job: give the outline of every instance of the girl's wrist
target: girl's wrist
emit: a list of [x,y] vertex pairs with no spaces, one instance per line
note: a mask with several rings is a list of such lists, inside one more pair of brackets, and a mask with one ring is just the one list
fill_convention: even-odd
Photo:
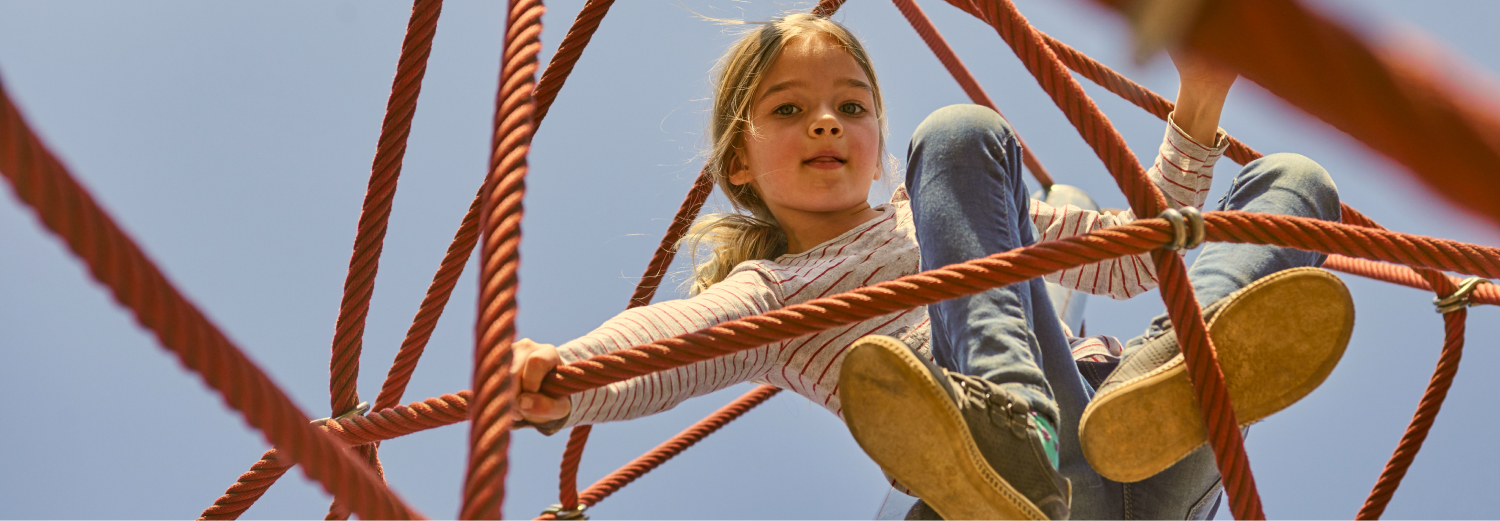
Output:
[[1215,145],[1222,110],[1228,93],[1226,88],[1221,92],[1205,93],[1198,89],[1192,89],[1185,85],[1179,91],[1179,96],[1172,116],[1173,122],[1193,139],[1203,145],[1211,147]]

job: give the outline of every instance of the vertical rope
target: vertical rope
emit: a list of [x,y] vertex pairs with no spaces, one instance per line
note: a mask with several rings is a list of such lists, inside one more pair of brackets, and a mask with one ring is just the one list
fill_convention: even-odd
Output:
[[[1264,513],[1244,449],[1243,441],[1211,340],[1207,335],[1200,308],[1180,257],[1173,252],[1158,249],[1151,251],[1163,296],[1180,343],[1218,467],[1230,498],[1231,509],[1237,519],[1264,519]],[[1148,179],[1143,168],[1118,133],[1057,57],[1009,0],[988,0],[977,5],[957,0],[949,0],[953,4],[990,23],[1000,34],[1105,164],[1139,215],[1156,215],[1166,206],[1164,196]]]
[[480,219],[481,238],[479,307],[477,324],[469,459],[460,518],[465,519],[499,519],[503,502],[512,400],[516,390],[510,370],[514,332],[522,200],[535,107],[533,93],[542,26],[541,19],[544,9],[540,0],[510,0],[507,19],[504,50],[492,145],[491,167],[482,196]]
[[[415,0],[403,44],[379,139],[347,274],[331,349],[330,374],[330,392],[331,416],[337,416],[354,408],[359,402],[357,387],[362,339],[383,245],[412,122],[441,8],[441,0]],[[368,444],[354,449],[383,480],[383,470],[377,455],[378,444]],[[349,512],[334,499],[325,520],[348,519]]]
[[403,44],[372,168],[372,172],[361,212],[333,340],[330,379],[330,402],[333,415],[341,414],[353,408],[359,401],[356,387],[363,333],[398,179],[400,174],[410,128],[441,8],[441,0],[415,0]]

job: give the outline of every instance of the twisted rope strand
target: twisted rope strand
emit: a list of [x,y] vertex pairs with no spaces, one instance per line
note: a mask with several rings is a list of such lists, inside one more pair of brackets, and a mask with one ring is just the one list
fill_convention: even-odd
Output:
[[[1415,270],[1405,266],[1377,262],[1341,255],[1330,255],[1323,266],[1325,268],[1424,290],[1433,290],[1432,285]],[[1500,286],[1490,284],[1478,286],[1470,295],[1472,301],[1479,304],[1500,305]],[[1449,282],[1456,285],[1461,281],[1457,278],[1449,276]]]
[[[1232,512],[1240,519],[1263,519],[1264,515],[1235,415],[1211,340],[1207,335],[1198,304],[1180,257],[1165,250],[1151,253],[1160,281],[1161,292],[1179,340],[1220,474],[1224,478]],[[1122,137],[1010,0],[991,0],[973,3],[949,0],[956,6],[991,24],[1012,49],[1107,167],[1133,208],[1142,215],[1155,215],[1167,207],[1165,197],[1149,179]]]
[[615,0],[589,0],[582,8],[543,72],[534,93],[536,101],[536,112],[533,118],[535,128],[545,118],[557,96],[603,19]]
[[773,386],[763,385],[755,388],[624,466],[596,482],[583,492],[581,502],[587,505],[597,505],[601,500],[702,440],[706,436],[715,432],[782,390]]
[[510,369],[515,317],[522,200],[535,108],[533,95],[544,8],[540,0],[511,0],[508,11],[504,51],[496,111],[490,170],[482,197],[480,219],[481,236],[479,317],[477,321],[469,457],[460,517],[464,519],[499,519],[503,502],[512,400],[516,390]]
[[[627,305],[627,309],[650,304],[676,253],[676,246],[698,214],[713,188],[713,180],[707,171],[702,171],[677,211]],[[585,425],[572,428],[561,460],[559,474],[559,504],[563,510],[574,510],[578,505],[577,476],[582,454],[592,430],[591,426]]]
[[[367,415],[327,422],[322,426],[340,440],[353,445],[376,442],[461,421],[467,417],[471,392],[462,391],[406,405],[389,408]],[[1309,219],[1240,212],[1210,212],[1204,215],[1214,227],[1208,229],[1209,240],[1235,239],[1225,234],[1225,229],[1241,225],[1239,219],[1225,219],[1233,214],[1242,214],[1270,221],[1285,221],[1310,231],[1299,232],[1310,240],[1328,244],[1310,249],[1331,254],[1327,266],[1340,271],[1362,269],[1374,272],[1390,267],[1394,273],[1405,279],[1392,281],[1415,286],[1425,283],[1410,268],[1349,257],[1339,252],[1341,243],[1363,240],[1390,241],[1406,235],[1379,229],[1374,232],[1358,227]],[[1171,227],[1161,219],[1146,219],[1125,227],[1115,227],[1104,230],[1118,233],[1103,234],[1105,242],[1131,244],[1119,254],[1140,253],[1171,240],[1167,232]],[[981,259],[909,276],[909,282],[924,280],[933,281],[954,277],[949,272],[962,272],[965,277],[982,277],[987,271],[1015,270],[1031,264],[1033,260],[1019,260],[1007,265]],[[1109,246],[1091,247],[1091,253],[1072,257],[1066,264],[1050,264],[1054,269],[1066,269],[1075,264],[1086,264],[1113,256]],[[1023,250],[1058,249],[1056,242],[1101,243],[1098,237],[1079,237],[1035,245],[1002,254],[1005,259],[1026,259]],[[1475,300],[1487,303],[1500,302],[1500,293],[1492,286],[1481,286],[1474,292]],[[1500,262],[1491,262],[1475,267],[1481,276],[1500,276]],[[1294,247],[1289,240],[1269,235],[1264,241],[1232,240],[1283,247]],[[977,285],[961,289],[954,297],[988,290],[994,281],[979,281]],[[1434,244],[1453,245],[1454,241],[1429,238],[1430,243],[1407,241],[1411,249],[1432,248]],[[1500,249],[1479,247],[1479,253],[1492,259],[1500,258]],[[856,291],[828,297],[834,300],[857,299]],[[926,304],[914,301],[899,302],[898,310]],[[575,370],[590,371],[581,362],[573,364]],[[733,323],[725,322],[708,329],[733,327]],[[1330,239],[1336,235],[1348,235],[1348,241]],[[1446,260],[1448,266],[1458,266],[1461,261]],[[807,320],[802,317],[789,320],[785,327],[791,327],[790,321]],[[733,344],[725,344],[729,353],[734,350]],[[892,301],[902,301],[905,296],[895,296]],[[267,455],[269,459],[276,460],[274,452]],[[1345,266],[1353,260],[1355,267]],[[1371,267],[1358,267],[1364,262]]]
[[[398,178],[422,81],[441,9],[441,0],[417,0],[413,5],[372,166],[372,173],[361,213],[333,341],[330,368],[330,402],[333,416],[351,409],[359,402],[357,383],[363,332]],[[273,473],[255,470],[268,465],[266,457],[275,453],[272,448],[200,516],[234,520],[256,502],[285,472],[286,466]],[[361,457],[383,478],[375,446],[358,448]],[[347,519],[347,511],[333,504],[326,519]],[[403,389],[410,376],[409,369],[400,383]],[[238,486],[248,480],[255,480],[255,486]]]
[[372,172],[361,212],[333,340],[330,379],[330,399],[332,414],[337,415],[353,408],[359,401],[356,387],[363,333],[383,245],[409,134],[441,7],[441,0],[415,0],[400,55],[372,168]]
[[1444,315],[1445,331],[1445,341],[1435,371],[1419,403],[1418,408],[1391,457],[1362,507],[1355,518],[1364,520],[1379,519],[1426,439],[1456,375],[1464,344],[1467,310],[1462,308]]
[[[330,402],[333,415],[338,415],[355,407],[359,400],[357,388],[362,339],[394,198],[419,94],[441,8],[441,0],[417,0],[414,4],[400,55],[372,167],[372,171],[358,224],[331,348],[330,377]],[[383,470],[377,455],[377,444],[357,448],[360,457],[383,479]],[[348,519],[349,513],[335,497],[324,519],[331,520]]]
[[420,514],[406,506],[368,467],[345,452],[338,442],[308,426],[308,419],[276,385],[196,307],[188,301],[34,135],[0,83],[0,171],[11,184],[18,198],[37,213],[39,220],[80,258],[99,282],[187,368],[201,375],[209,386],[291,460],[304,464],[304,471],[330,494],[347,500],[364,519],[412,518]]
[[[720,324],[695,332],[566,364],[545,380],[540,392],[557,398],[665,369],[669,369],[905,309],[972,294],[1053,272],[1118,256],[1143,253],[1170,242],[1170,225],[1162,219],[1142,219],[1127,225],[1112,227],[1056,241],[1046,242],[911,275],[843,293]],[[1417,249],[1440,251],[1418,266],[1492,278],[1500,277],[1500,249],[1307,218],[1234,211],[1204,212],[1206,234],[1209,240],[1267,245],[1354,256],[1364,255],[1387,262],[1416,263]],[[1383,243],[1391,246],[1371,251],[1360,242]]]
[[203,511],[198,519],[215,520],[231,520],[236,519],[253,505],[272,485],[292,467],[292,463],[279,456],[277,449],[269,450],[231,485],[212,505]]

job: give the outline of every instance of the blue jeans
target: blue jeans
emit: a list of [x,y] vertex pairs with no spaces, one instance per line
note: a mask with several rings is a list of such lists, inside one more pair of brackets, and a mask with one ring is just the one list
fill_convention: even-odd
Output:
[[[930,305],[933,353],[939,365],[953,371],[982,377],[1027,397],[1035,410],[1055,421],[1061,438],[1060,471],[1073,482],[1072,517],[1081,519],[1096,518],[1124,519],[1208,518],[1218,503],[1219,479],[1211,451],[1205,446],[1158,475],[1137,483],[1116,483],[1097,475],[1082,455],[1076,433],[1079,420],[1095,389],[1081,374],[1040,277],[978,294]],[[1019,144],[1009,124],[995,112],[976,105],[955,105],[935,111],[917,128],[908,153],[906,184],[911,200],[923,269],[935,268],[1033,244],[1037,233],[1029,217],[1030,200],[1022,180]],[[1299,155],[1276,154],[1251,163],[1242,170],[1216,208],[1303,216],[1336,221],[1341,217],[1336,189],[1327,173],[1315,163]],[[1290,249],[1216,242],[1207,244],[1188,273],[1200,302],[1209,303],[1271,273],[1293,267],[1322,265],[1324,255]],[[1171,330],[1164,315],[1154,320],[1148,333]]]

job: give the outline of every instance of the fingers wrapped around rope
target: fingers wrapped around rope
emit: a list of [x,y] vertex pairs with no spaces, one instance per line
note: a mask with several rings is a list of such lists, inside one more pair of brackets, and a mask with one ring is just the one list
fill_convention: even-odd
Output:
[[1196,248],[1203,243],[1206,234],[1202,213],[1195,207],[1183,207],[1176,209],[1168,209],[1162,212],[1158,217],[1166,220],[1170,224],[1173,235],[1172,241],[1163,247],[1173,251],[1190,250]]

